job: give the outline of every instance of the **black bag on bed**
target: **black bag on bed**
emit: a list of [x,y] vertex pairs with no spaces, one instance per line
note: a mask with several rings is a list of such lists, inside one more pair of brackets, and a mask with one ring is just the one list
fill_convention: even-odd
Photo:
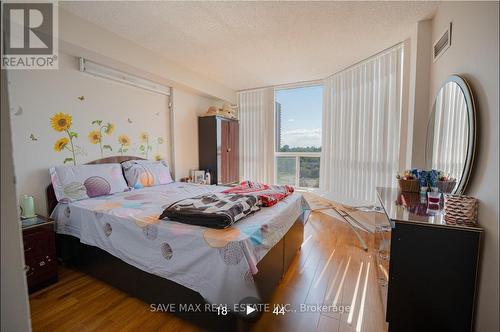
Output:
[[172,204],[164,210],[159,219],[167,218],[171,220],[183,223],[219,229],[226,228],[250,214],[260,209],[258,198],[252,195],[224,194],[225,193],[212,193],[182,200]]

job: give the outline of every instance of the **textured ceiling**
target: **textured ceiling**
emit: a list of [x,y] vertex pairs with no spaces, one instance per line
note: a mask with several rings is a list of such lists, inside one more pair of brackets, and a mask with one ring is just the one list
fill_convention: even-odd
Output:
[[432,17],[437,5],[429,2],[210,2],[121,2],[60,2],[61,7],[91,22],[158,53],[179,64],[236,90],[323,78],[409,37],[416,21]]

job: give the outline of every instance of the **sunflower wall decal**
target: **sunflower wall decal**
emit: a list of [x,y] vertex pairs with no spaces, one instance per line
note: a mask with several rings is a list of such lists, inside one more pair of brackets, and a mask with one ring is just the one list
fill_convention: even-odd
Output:
[[160,152],[160,145],[164,143],[164,140],[161,136],[157,138],[156,142],[157,144],[156,149],[156,153],[154,157],[154,160],[158,161],[162,160],[162,156]]
[[69,139],[65,137],[64,137],[57,140],[54,145],[54,150],[58,152],[62,151],[67,145],[69,143]]
[[118,152],[122,155],[127,152],[130,145],[131,145],[131,141],[129,137],[127,135],[123,134],[118,136],[118,142],[120,146]]
[[76,161],[75,150],[73,140],[78,137],[78,133],[71,131],[72,121],[72,115],[60,112],[55,114],[50,118],[50,122],[51,126],[55,131],[60,132],[65,132],[69,137],[63,137],[57,140],[54,145],[54,151],[60,152],[64,150],[68,150],[72,153],[72,157],[65,158],[63,163],[73,162],[74,165],[76,165]]
[[97,145],[98,143],[100,150],[101,158],[105,157],[104,156],[104,150],[114,151],[113,150],[110,144],[103,144],[103,135],[110,135],[114,132],[115,128],[114,124],[108,122],[103,124],[103,120],[94,120],[90,124],[97,126],[97,130],[90,131],[88,136],[90,143]]
[[[89,144],[98,145],[101,157],[104,158],[105,154],[115,155],[124,155],[132,149],[135,151],[133,141],[129,133],[120,133],[116,139],[115,144],[106,144],[107,137],[113,134],[116,128],[114,123],[108,122],[101,120],[90,121],[92,126],[87,135]],[[50,124],[52,129],[58,132],[64,133],[67,135],[56,140],[53,145],[53,150],[57,152],[69,151],[72,155],[64,159],[63,164],[70,163],[77,164],[77,158],[80,160],[87,155],[83,147],[79,146],[75,140],[80,135],[72,130],[74,118],[68,113],[59,112],[53,114],[50,118]],[[138,153],[146,159],[152,158],[155,160],[162,160],[161,147],[168,141],[162,136],[152,136],[148,131],[144,131],[139,134],[138,145]],[[32,141],[39,140],[33,134],[30,137]],[[119,148],[115,149],[112,146],[117,143]]]
[[148,159],[149,152],[152,150],[152,147],[149,142],[149,133],[145,132],[144,132],[140,134],[140,140],[142,144],[139,146],[140,154],[144,155],[146,160],[147,159]]

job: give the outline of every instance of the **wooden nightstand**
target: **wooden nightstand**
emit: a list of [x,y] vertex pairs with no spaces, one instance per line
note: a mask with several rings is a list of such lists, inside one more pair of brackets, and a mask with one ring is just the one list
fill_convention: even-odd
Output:
[[54,228],[54,222],[52,219],[40,216],[22,220],[23,246],[24,246],[25,266],[28,288],[30,293],[56,282],[58,278]]

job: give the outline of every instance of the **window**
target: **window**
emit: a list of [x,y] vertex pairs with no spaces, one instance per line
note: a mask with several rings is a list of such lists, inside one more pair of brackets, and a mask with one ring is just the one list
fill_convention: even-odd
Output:
[[322,112],[322,103],[323,87],[318,85],[304,87],[281,89],[275,91],[275,109],[276,137],[275,141],[276,171],[275,179],[278,184],[290,184],[298,187],[313,188],[319,187],[319,175],[321,144]]

